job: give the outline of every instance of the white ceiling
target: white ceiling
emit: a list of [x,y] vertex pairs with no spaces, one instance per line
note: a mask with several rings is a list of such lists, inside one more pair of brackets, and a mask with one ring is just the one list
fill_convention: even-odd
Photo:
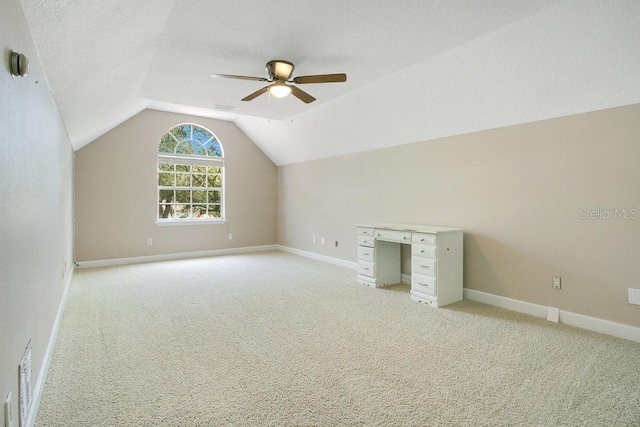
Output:
[[[278,165],[395,145],[640,102],[640,24],[640,2],[634,0],[404,0],[397,1],[333,0],[306,2],[291,0],[47,0],[21,0],[48,80],[75,150],[80,148],[147,107],[234,121]],[[277,99],[265,94],[248,103],[239,99],[265,85],[260,82],[211,78],[212,73],[266,76],[264,65],[270,59],[284,59],[295,63],[294,75],[347,72],[348,82],[300,86],[318,100],[308,105],[292,97]],[[235,107],[232,113],[221,111],[219,106]]]

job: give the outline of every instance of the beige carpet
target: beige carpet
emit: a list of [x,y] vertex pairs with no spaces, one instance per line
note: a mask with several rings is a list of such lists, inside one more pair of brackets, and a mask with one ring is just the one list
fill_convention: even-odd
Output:
[[588,332],[467,300],[438,310],[410,300],[407,285],[375,290],[356,284],[355,271],[280,252],[261,253],[76,271],[36,421],[36,426],[430,426],[434,425],[541,426],[640,426],[640,344]]

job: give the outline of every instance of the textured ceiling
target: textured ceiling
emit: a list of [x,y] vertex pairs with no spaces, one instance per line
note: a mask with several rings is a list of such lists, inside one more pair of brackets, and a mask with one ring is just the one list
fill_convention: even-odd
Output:
[[[336,1],[176,0],[21,0],[41,59],[74,148],[78,149],[145,108],[155,108],[235,121],[277,165],[411,142],[640,102],[639,80],[640,2],[633,0],[468,0]],[[264,65],[269,59],[284,59],[295,63],[294,75],[346,72],[347,83],[300,86],[318,99],[307,105],[294,98],[275,99],[266,94],[248,103],[239,100],[265,83],[211,78],[212,73],[266,76]],[[234,107],[233,113],[221,111],[219,106]]]

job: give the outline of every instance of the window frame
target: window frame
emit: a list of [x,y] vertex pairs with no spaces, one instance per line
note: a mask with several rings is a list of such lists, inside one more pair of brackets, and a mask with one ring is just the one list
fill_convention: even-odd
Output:
[[[193,123],[180,123],[170,128],[161,138],[157,153],[156,164],[156,192],[155,203],[156,217],[155,224],[159,226],[190,225],[219,224],[227,222],[225,209],[226,185],[224,148],[220,140],[212,131],[201,125]],[[192,191],[219,192],[220,217],[206,218],[161,218],[160,208],[163,204],[160,198],[161,191],[167,190],[180,191]],[[220,175],[221,183],[220,187],[198,186],[194,187],[192,178],[195,173],[192,167],[205,167],[220,168]],[[190,178],[190,186],[178,185],[175,179],[172,186],[161,185],[160,181],[161,165],[174,165],[174,176],[177,177],[179,172],[175,170],[177,166],[188,166],[190,171],[182,173],[188,173]],[[175,154],[176,149],[183,143],[194,145],[194,141],[203,148],[205,153],[209,153],[206,146],[214,140],[222,156],[206,155]],[[170,135],[176,143],[173,153],[161,152],[162,142],[166,135]],[[180,127],[190,126],[190,133],[188,137],[180,140],[171,132]],[[211,136],[203,143],[194,138],[194,127],[206,132]],[[215,206],[219,203],[206,201],[207,207]],[[189,203],[193,208],[193,193],[191,193]],[[173,205],[179,204],[174,197]],[[205,177],[209,176],[207,171]]]

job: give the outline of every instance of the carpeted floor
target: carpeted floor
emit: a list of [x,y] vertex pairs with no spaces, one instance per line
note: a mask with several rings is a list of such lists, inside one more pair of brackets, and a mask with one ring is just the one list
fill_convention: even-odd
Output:
[[259,253],[75,271],[37,419],[36,426],[430,426],[434,425],[539,426],[640,426],[640,344],[553,323],[467,300],[438,310],[410,300],[407,286],[373,289],[356,284],[356,273],[351,270],[281,252]]

